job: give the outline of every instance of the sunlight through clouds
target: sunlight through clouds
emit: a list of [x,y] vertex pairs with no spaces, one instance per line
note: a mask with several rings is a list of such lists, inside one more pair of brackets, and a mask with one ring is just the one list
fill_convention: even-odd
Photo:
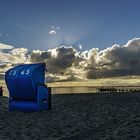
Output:
[[[0,44],[0,73],[4,73],[7,69],[18,64],[27,63],[35,63],[42,62],[46,63],[46,66],[48,71],[47,76],[49,81],[73,80],[102,78],[109,77],[136,75],[140,75],[140,38],[135,38],[131,40],[130,40],[124,45],[119,45],[115,44],[105,49],[101,50],[98,48],[93,48],[89,50],[81,50],[77,49],[72,46],[63,45],[56,47],[57,48],[46,50],[48,51],[35,50],[28,52],[27,48],[16,48],[12,46],[4,44]],[[3,50],[8,49],[8,52]]]

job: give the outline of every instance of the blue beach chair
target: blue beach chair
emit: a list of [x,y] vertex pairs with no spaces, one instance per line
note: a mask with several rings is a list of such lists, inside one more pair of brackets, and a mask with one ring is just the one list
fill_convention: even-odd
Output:
[[51,93],[49,92],[49,88],[46,87],[45,82],[45,63],[38,63],[36,64],[27,64],[19,65],[11,69],[6,72],[5,77],[6,84],[8,88],[9,92],[9,111],[14,111],[14,110],[18,111],[29,112],[38,111],[47,110],[51,108]]

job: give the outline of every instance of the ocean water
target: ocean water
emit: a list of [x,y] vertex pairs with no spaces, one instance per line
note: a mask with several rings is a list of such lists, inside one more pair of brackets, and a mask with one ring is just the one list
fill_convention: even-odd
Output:
[[[66,94],[83,93],[94,93],[99,92],[98,86],[99,87],[103,87],[103,88],[107,87],[108,89],[108,86],[112,88],[112,87],[116,89],[120,92],[133,92],[136,88],[137,92],[140,92],[140,76],[139,78],[135,78],[117,79],[118,78],[112,79],[101,79],[85,81],[71,81],[63,82],[47,83],[45,84],[49,87],[51,87],[51,93],[54,94]],[[9,95],[8,90],[5,84],[5,82],[4,80],[0,80],[0,86],[3,86],[4,91],[4,95],[7,96]],[[122,86],[123,85],[124,87],[114,87],[117,86]],[[110,92],[109,90],[104,92],[106,92],[106,93]],[[132,87],[134,86],[139,86],[137,87]],[[131,86],[129,87],[125,87],[126,86]]]
[[52,87],[51,90],[52,88],[51,93],[54,94],[67,94],[82,93],[131,93],[129,92],[133,93],[131,92],[135,93],[133,92],[138,93],[140,93],[140,86],[76,86],[74,87]]
[[88,87],[84,86],[86,87],[83,86],[81,87],[53,87],[51,91],[53,95],[54,94],[67,94],[71,93],[69,94],[80,93],[96,93],[97,91],[98,90],[94,87]]
[[[119,86],[121,87],[117,86],[111,86],[113,87],[109,86],[76,86],[72,87],[51,87],[51,94],[73,94],[77,93],[75,94],[90,93],[110,93],[113,91],[110,89],[114,89],[114,91],[112,92],[117,93],[128,93],[132,92],[130,93],[135,92],[140,93],[140,86]],[[9,92],[6,86],[4,84],[3,88],[4,92],[4,96],[9,96]],[[102,91],[99,89],[103,89]]]

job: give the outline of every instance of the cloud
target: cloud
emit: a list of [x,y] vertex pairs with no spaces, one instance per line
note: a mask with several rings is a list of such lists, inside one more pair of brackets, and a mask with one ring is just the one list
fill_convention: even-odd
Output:
[[118,45],[116,44],[111,47],[105,49],[98,52],[97,51],[97,55],[94,55],[95,61],[95,65],[90,65],[90,69],[88,71],[87,76],[88,78],[103,77],[121,76],[128,75],[140,75],[140,38],[135,38],[133,39],[128,41],[127,44],[123,45]]
[[16,24],[16,27],[20,29],[24,29],[26,27],[22,26],[24,25]]
[[60,47],[53,49],[51,49],[47,51],[37,52],[39,51],[33,51],[30,56],[30,61],[33,62],[45,62],[47,63],[48,71],[50,71],[52,73],[57,74],[58,72],[63,73],[67,68],[72,66],[72,64],[75,60],[75,58],[76,50],[72,47],[60,46]]
[[28,52],[27,48],[15,48],[13,49],[9,52],[9,55],[13,57],[11,57],[13,64],[23,63],[26,63],[27,61],[27,52]]
[[[52,80],[53,78],[53,80],[60,79],[58,80],[70,79],[74,79],[82,77],[82,69],[80,69],[79,63],[82,59],[79,55],[77,50],[71,46],[60,46],[60,47],[48,50],[49,51],[41,51],[43,52],[37,51],[33,51],[30,56],[30,62],[45,62],[47,67],[48,73],[48,78]],[[79,67],[78,68],[78,69],[75,68]]]
[[57,32],[54,30],[50,30],[49,33],[51,35],[56,35]]
[[78,50],[71,46],[70,47],[66,46],[61,46],[57,48],[46,51],[33,51],[31,55],[30,56],[30,61],[33,62],[44,62],[46,63],[50,79],[56,80],[72,79],[70,80],[81,79],[91,79],[96,78],[111,77],[115,76],[136,75],[140,75],[140,38],[135,38],[131,40],[130,40],[124,45],[119,45],[115,44],[112,46],[105,49],[101,50],[98,48],[93,48],[89,50],[81,51],[83,52],[79,51]]
[[[27,54],[28,51],[27,48],[15,48],[14,46],[3,44],[1,42],[0,47],[0,75],[2,75],[10,68],[18,64],[27,63],[28,63]],[[2,77],[4,76],[0,76]],[[8,51],[5,51],[6,50]]]
[[60,27],[58,26],[51,26],[51,28],[49,32],[47,32],[51,35],[56,35],[57,33],[60,29]]
[[0,52],[0,64],[7,64],[5,63],[16,64],[25,63],[27,59],[26,53],[27,55],[27,49],[25,48],[14,48],[12,49],[8,52],[7,53],[3,52]]
[[0,50],[7,49],[12,49],[13,47],[13,46],[0,43]]
[[55,29],[60,30],[60,27],[58,26],[55,27],[57,28]]
[[[115,44],[112,46],[105,49],[101,50],[98,48],[93,48],[89,50],[84,50],[84,51],[77,49],[72,46],[67,46],[63,45],[56,48],[47,50],[48,51],[33,50],[30,54],[26,48],[17,48],[11,47],[12,48],[7,52],[3,52],[3,49],[0,49],[0,73],[4,73],[7,69],[17,64],[26,63],[46,62],[46,67],[48,71],[47,74],[47,80],[50,81],[60,81],[71,80],[90,79],[97,78],[110,77],[132,75],[140,75],[140,38],[135,38],[131,40],[129,40],[126,44],[122,45],[119,45]],[[10,47],[0,47],[3,48],[10,48]]]
[[60,30],[60,27],[58,26],[51,26],[51,29]]

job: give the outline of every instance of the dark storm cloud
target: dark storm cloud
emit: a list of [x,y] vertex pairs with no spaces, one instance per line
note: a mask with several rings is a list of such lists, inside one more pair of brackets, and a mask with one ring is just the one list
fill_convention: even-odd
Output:
[[[125,45],[116,45],[116,44],[103,50],[99,50],[98,48],[92,48],[91,50],[83,51],[79,51],[73,47],[63,46],[58,47],[47,51],[34,50],[30,53],[27,52],[27,48],[11,48],[11,50],[7,52],[4,52],[0,51],[0,72],[3,73],[9,68],[17,64],[26,63],[45,62],[48,71],[47,76],[47,80],[50,81],[59,81],[83,79],[90,79],[94,78],[111,77],[117,76],[136,75],[140,75],[140,38],[136,38],[131,40]],[[28,53],[28,57],[27,54]]]
[[45,62],[47,58],[48,60],[51,56],[51,52],[49,52],[45,51],[47,52],[42,52],[38,51],[40,52],[33,51],[30,55],[30,61],[33,62]]
[[[109,77],[117,76],[134,75],[140,75],[140,39],[138,38],[131,40],[125,45],[114,45],[111,47],[106,49],[99,52],[98,53],[98,58],[97,56],[98,62],[96,59],[96,68],[92,68],[88,70],[87,75],[88,78],[92,78]],[[93,65],[92,67],[94,67]]]
[[63,47],[58,48],[56,49],[57,55],[57,56],[54,61],[53,64],[61,69],[65,69],[71,66],[72,66],[73,61],[74,63],[75,57],[75,53],[74,48],[70,47],[69,48]]
[[48,71],[51,76],[51,79],[63,79],[66,75],[66,79],[74,79],[79,78],[83,79],[85,78],[90,79],[95,78],[110,77],[117,76],[136,75],[140,75],[140,38],[136,38],[131,40],[125,45],[116,45],[116,44],[103,50],[99,50],[98,48],[94,48],[88,51],[86,51],[80,52],[72,47],[63,46],[43,52],[39,51],[33,52],[30,56],[30,61],[33,62],[45,62],[47,66]]
[[76,55],[76,50],[72,47],[70,47],[62,46],[51,50],[49,50],[45,52],[32,52],[30,57],[30,61],[33,62],[45,62],[47,66],[48,72],[56,74],[60,72],[60,73],[64,73],[64,72],[67,68],[71,67],[76,58],[75,53]]

